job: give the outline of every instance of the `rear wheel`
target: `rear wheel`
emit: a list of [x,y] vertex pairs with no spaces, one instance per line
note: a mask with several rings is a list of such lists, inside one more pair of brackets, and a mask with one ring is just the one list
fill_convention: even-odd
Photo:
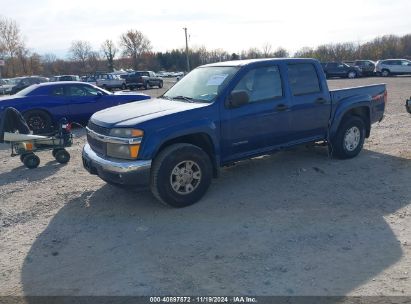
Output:
[[349,116],[341,123],[338,129],[337,133],[332,141],[332,147],[334,155],[341,159],[347,159],[352,158],[358,155],[362,149],[364,143],[366,130],[364,121],[361,117],[355,116]]
[[127,86],[126,88],[126,84],[123,83],[121,87],[122,90],[126,90]]
[[29,127],[33,132],[33,134],[42,134],[50,132],[52,128],[52,120],[50,116],[47,112],[39,110],[33,110],[27,112],[23,115]]
[[185,207],[193,204],[202,198],[210,185],[212,176],[212,164],[208,155],[199,147],[189,144],[182,143],[173,145],[166,148],[156,157],[152,170],[151,179],[151,190],[154,196],[165,204],[174,207]]
[[164,82],[160,81],[158,87],[161,88],[163,87],[163,83]]
[[38,167],[40,163],[40,160],[38,156],[33,153],[29,153],[31,154],[28,154],[24,157],[23,162],[26,167],[30,169],[33,169]]

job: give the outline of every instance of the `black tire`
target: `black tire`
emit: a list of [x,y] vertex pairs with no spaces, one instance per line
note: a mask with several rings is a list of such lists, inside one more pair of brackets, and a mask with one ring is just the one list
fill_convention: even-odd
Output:
[[390,71],[387,69],[383,69],[381,72],[381,76],[383,77],[387,77],[390,76]]
[[20,160],[23,164],[24,162],[24,158],[28,155],[33,153],[31,152],[27,153],[25,153],[20,155]]
[[144,83],[144,88],[146,91],[149,87],[149,85],[148,81]]
[[52,121],[51,117],[47,112],[40,110],[30,110],[32,111],[28,111],[23,115],[29,127],[33,132],[33,134],[41,134],[50,133],[52,130]]
[[40,163],[40,160],[38,156],[33,153],[29,153],[24,157],[23,162],[26,167],[30,169],[33,169],[38,167]]
[[56,152],[55,157],[56,161],[60,163],[60,164],[64,164],[68,163],[70,159],[70,155],[66,150],[62,149]]
[[[366,129],[364,121],[361,117],[355,116],[349,116],[342,121],[338,129],[336,134],[332,140],[332,154],[341,159],[347,159],[352,158],[358,155],[362,149],[365,139]],[[352,139],[357,138],[358,135],[359,139]],[[350,138],[347,137],[350,136]]]
[[127,88],[126,84],[123,83],[121,87],[122,90],[126,90]]
[[164,82],[160,81],[158,87],[161,88],[163,87],[163,83]]
[[[208,155],[199,147],[189,144],[182,143],[180,144],[175,144],[166,148],[158,154],[154,161],[151,173],[151,190],[154,196],[161,202],[169,206],[179,208],[188,206],[193,204],[200,200],[206,192],[211,183],[212,175],[212,164]],[[191,175],[192,177],[190,182],[186,182],[193,188],[190,192],[184,194],[177,192],[183,187],[187,188],[186,186],[182,186],[175,190],[172,185],[173,176],[178,178],[178,174],[174,170],[180,165],[184,166],[186,162],[193,163],[191,168],[195,167],[190,173],[186,172],[186,176]],[[194,178],[194,173],[199,173],[199,177]],[[180,170],[185,170],[186,168]]]
[[52,156],[55,157],[57,152],[61,150],[61,148],[56,148],[52,150]]

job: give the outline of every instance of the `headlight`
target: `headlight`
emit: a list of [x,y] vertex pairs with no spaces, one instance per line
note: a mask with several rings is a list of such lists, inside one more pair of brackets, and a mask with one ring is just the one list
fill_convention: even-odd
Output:
[[138,156],[140,145],[138,144],[131,145],[119,144],[107,143],[107,155],[111,157],[123,159],[136,159]]
[[141,137],[145,134],[144,133],[143,131],[138,129],[124,128],[114,128],[110,130],[110,136],[126,138],[137,137]]

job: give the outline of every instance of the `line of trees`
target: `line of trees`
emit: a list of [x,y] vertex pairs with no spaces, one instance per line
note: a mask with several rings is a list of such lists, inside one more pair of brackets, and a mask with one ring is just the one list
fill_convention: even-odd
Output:
[[[2,69],[2,77],[12,77],[26,75],[42,75],[49,76],[63,74],[69,74],[86,75],[101,72],[110,72],[115,70],[140,69],[175,71],[184,71],[186,66],[185,49],[176,49],[164,52],[153,52],[150,40],[141,32],[135,29],[131,29],[120,35],[117,45],[112,39],[105,40],[101,45],[99,50],[94,50],[90,42],[81,40],[73,41],[68,51],[68,59],[62,59],[51,53],[41,55],[30,50],[25,43],[18,25],[14,20],[0,16],[0,59],[4,59],[7,63]],[[316,58],[322,61],[337,61],[361,59],[367,59],[376,60],[386,58],[411,58],[411,34],[403,36],[386,35],[365,43],[341,43],[321,45],[315,48],[305,47],[296,52],[291,56]],[[260,48],[252,47],[237,53],[229,53],[222,49],[209,50],[204,46],[191,48],[189,52],[190,66],[193,68],[203,64],[229,60],[277,57],[290,57],[291,55],[287,50],[281,47],[275,49],[267,42]]]

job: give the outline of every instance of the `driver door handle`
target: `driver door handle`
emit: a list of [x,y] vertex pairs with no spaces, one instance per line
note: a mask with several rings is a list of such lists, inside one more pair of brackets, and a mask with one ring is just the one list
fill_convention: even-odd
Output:
[[284,111],[288,109],[288,106],[284,104],[279,104],[278,106],[277,104],[276,110],[279,111]]
[[323,98],[319,98],[315,100],[315,103],[318,104],[322,104],[326,103],[326,100]]

